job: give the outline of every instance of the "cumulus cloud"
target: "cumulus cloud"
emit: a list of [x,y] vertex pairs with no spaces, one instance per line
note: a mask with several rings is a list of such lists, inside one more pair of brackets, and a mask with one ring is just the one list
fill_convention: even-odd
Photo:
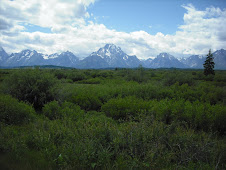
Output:
[[[121,47],[127,53],[131,55],[136,55],[141,59],[153,57],[162,52],[168,52],[177,56],[189,54],[206,54],[210,48],[214,50],[226,47],[226,10],[221,10],[220,8],[210,7],[202,11],[196,9],[192,4],[182,6],[188,11],[184,15],[184,24],[178,27],[178,31],[171,35],[165,35],[160,32],[153,35],[141,30],[129,33],[119,31],[107,28],[105,25],[95,23],[92,21],[87,21],[90,15],[87,11],[87,7],[95,2],[95,0],[48,0],[48,4],[46,0],[33,0],[32,2],[23,0],[11,1],[3,0],[0,6],[0,21],[3,21],[0,27],[0,44],[11,52],[19,51],[26,48],[34,49],[41,52],[50,54],[51,53],[69,50],[79,57],[83,58],[87,56],[92,52],[97,50],[107,43],[113,43]],[[28,23],[50,28],[52,33],[34,32],[26,32],[25,27],[20,25],[21,22]]]
[[9,23],[6,19],[2,18],[0,18],[0,30],[6,30],[12,27],[12,23]]
[[184,47],[184,52],[195,53],[205,53],[208,48],[212,48],[214,50],[221,48],[225,48],[226,44],[226,42],[222,37],[223,33],[225,36],[226,32],[226,9],[222,10],[219,8],[212,7],[208,8],[207,7],[205,11],[200,11],[196,9],[193,5],[189,5],[187,6],[183,6],[187,11],[187,12],[184,16],[184,24],[179,27],[181,30],[176,33],[177,37],[185,40],[185,43],[183,43],[187,46],[186,50]]

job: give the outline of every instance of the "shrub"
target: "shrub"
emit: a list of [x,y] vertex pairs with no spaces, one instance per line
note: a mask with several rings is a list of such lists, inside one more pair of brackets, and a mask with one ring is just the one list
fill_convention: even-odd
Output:
[[53,101],[51,102],[50,102],[45,105],[44,105],[42,113],[51,120],[60,119],[68,117],[76,119],[80,117],[80,116],[84,114],[83,110],[82,112],[79,106],[69,102],[65,102],[60,105],[59,104],[57,101]]
[[102,106],[101,111],[103,111],[106,115],[111,117],[115,119],[127,119],[130,117],[134,117],[138,116],[139,113],[143,111],[147,111],[149,107],[148,102],[146,102],[133,96],[128,96],[130,97],[120,98],[110,99],[109,101]]
[[148,81],[148,78],[144,69],[142,66],[138,66],[140,67],[135,70],[129,70],[128,68],[127,72],[126,79],[128,81],[135,81],[139,83],[146,82]]
[[226,135],[226,126],[225,122],[226,118],[226,107],[221,105],[216,105],[212,107],[213,121],[213,129],[218,131],[220,134],[225,135]]
[[101,78],[97,77],[95,78],[93,78],[79,81],[79,83],[84,84],[100,84],[102,80]]
[[164,85],[169,86],[170,86],[176,83],[177,82],[180,84],[178,85],[186,84],[190,85],[188,86],[194,85],[194,81],[192,75],[188,74],[185,72],[170,72],[171,73],[167,73],[165,76],[164,83]]
[[5,92],[20,100],[27,102],[28,102],[34,106],[34,108],[40,110],[44,104],[48,102],[53,100],[53,93],[52,89],[56,84],[57,80],[52,74],[46,73],[41,70],[37,69],[33,70],[20,70],[16,71],[9,77],[4,81],[6,87]]
[[186,123],[189,127],[198,130],[211,131],[218,132],[221,134],[225,134],[226,130],[226,127],[224,121],[226,117],[226,107],[222,105],[218,104],[217,104],[213,106],[208,103],[203,103],[199,101],[192,102],[183,100],[184,99],[177,100],[173,99],[175,100],[163,99],[165,100],[159,100],[161,101],[154,100],[150,102],[150,106],[149,113],[153,115],[158,120],[162,121],[167,124],[170,124],[174,122]]
[[84,115],[84,111],[82,110],[81,110],[80,106],[76,105],[76,104],[65,101],[63,104],[62,102],[61,109],[60,111],[64,118],[73,118],[71,119],[76,120],[80,118]]
[[174,108],[173,103],[176,102],[171,100],[165,99],[163,100],[159,100],[161,101],[154,100],[150,102],[151,107],[151,111],[150,113],[154,115],[156,119],[161,121],[167,124],[170,124],[175,118],[175,114],[177,113],[173,113],[173,106]]
[[193,71],[192,74],[193,75],[197,75],[197,72]]
[[0,98],[0,121],[6,124],[8,124],[19,125],[24,123],[28,123],[34,118],[35,112],[32,107],[22,102],[20,102],[16,99],[8,95],[1,95]]
[[60,107],[57,101],[53,101],[48,103],[45,105],[44,105],[42,113],[51,120],[58,119],[62,117],[62,115],[60,111]]
[[71,79],[71,81],[72,79],[74,83],[76,81],[80,81],[86,79],[87,79],[85,74],[83,72],[79,71],[80,72],[73,72],[70,74],[69,74],[67,78]]
[[101,101],[98,98],[98,97],[93,94],[85,93],[81,93],[76,95],[75,95],[71,97],[70,102],[71,102],[78,105],[83,109],[88,111],[91,110],[96,110],[96,111],[100,110],[100,109],[102,105]]
[[55,76],[59,79],[66,79],[67,78],[66,71],[58,70],[56,70],[54,74],[55,74]]

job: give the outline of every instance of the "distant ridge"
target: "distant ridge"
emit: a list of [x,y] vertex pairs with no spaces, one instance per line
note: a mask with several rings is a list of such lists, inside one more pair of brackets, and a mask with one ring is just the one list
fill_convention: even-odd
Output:
[[[139,60],[135,55],[131,56],[123,52],[121,48],[113,44],[107,44],[101,48],[97,51],[92,53],[87,57],[81,60],[70,51],[63,52],[60,54],[56,53],[48,55],[40,53],[34,50],[24,50],[18,53],[13,53],[9,56],[1,46],[0,49],[0,68],[8,68],[26,66],[33,66],[38,65],[43,67],[52,66],[56,66],[68,68],[91,69],[116,68],[135,68],[141,65],[146,68],[181,68],[202,69],[206,56],[193,55],[187,58],[183,58],[179,60],[173,56],[167,53],[160,53],[156,58],[152,59],[150,58],[146,60]],[[226,50],[222,49],[214,52],[213,54],[215,65],[215,69],[226,69]]]

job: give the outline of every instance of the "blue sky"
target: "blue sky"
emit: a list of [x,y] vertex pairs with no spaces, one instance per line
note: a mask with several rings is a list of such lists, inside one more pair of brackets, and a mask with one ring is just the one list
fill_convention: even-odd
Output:
[[[183,24],[183,16],[186,11],[182,6],[192,3],[197,9],[204,10],[206,7],[215,6],[222,8],[226,8],[225,0],[98,0],[86,10],[91,14],[91,18],[86,19],[87,21],[91,20],[96,23],[103,24],[108,28],[118,30],[116,31],[129,32],[143,30],[151,34],[156,34],[157,32],[161,32],[164,34],[174,34],[178,30],[178,26]],[[37,25],[22,23],[20,24],[26,27],[26,31],[31,32],[39,31],[42,32],[50,33],[51,29],[47,27],[41,27]]]
[[161,32],[164,34],[174,34],[178,30],[178,26],[183,24],[183,17],[186,10],[181,5],[193,4],[197,9],[204,10],[206,7],[215,6],[222,8],[226,8],[226,0],[99,0],[93,5],[88,8],[88,11],[93,14],[92,19],[98,23],[101,23],[105,25],[109,28],[115,29],[116,31],[131,32],[141,30],[145,31],[152,34],[156,34],[157,32]]
[[154,33],[160,32],[169,34],[173,34],[177,30],[177,26],[183,23],[183,15],[186,10],[180,6],[183,4],[178,1],[160,1],[162,0],[154,1],[147,0],[139,1],[134,0],[130,1],[126,0],[122,1],[118,0],[108,0],[104,1],[99,1],[88,10],[95,16],[97,22],[105,24],[107,27],[115,29],[118,31],[131,32],[139,30],[143,30],[149,33],[156,34]]
[[135,55],[139,58],[144,58],[154,57],[161,52],[168,52],[178,57],[193,54],[205,54],[210,48],[214,50],[226,48],[226,0],[47,0],[31,0],[33,1],[17,0],[11,1],[7,0],[3,0],[0,4],[0,45],[10,53],[20,51],[27,48],[50,54],[51,53],[69,50],[79,57],[83,58],[108,43],[113,43],[121,47],[128,54]]

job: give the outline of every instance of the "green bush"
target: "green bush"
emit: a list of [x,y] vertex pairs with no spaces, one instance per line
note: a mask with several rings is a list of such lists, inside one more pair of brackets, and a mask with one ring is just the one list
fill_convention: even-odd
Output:
[[66,102],[65,100],[65,102],[61,104],[61,110],[60,108],[61,114],[62,114],[64,118],[69,118],[73,120],[76,120],[83,117],[85,112],[82,110],[81,110],[80,106],[77,105],[73,103],[69,102]]
[[28,102],[33,105],[35,109],[41,110],[42,106],[46,103],[53,100],[54,97],[52,88],[57,84],[57,79],[51,74],[38,69],[34,69],[36,70],[18,70],[14,72],[8,78],[4,80],[5,86],[5,92],[20,100],[27,102]]
[[213,130],[219,131],[218,132],[222,135],[226,135],[226,122],[225,124],[226,116],[226,106],[224,105],[218,105],[220,104],[213,106],[211,107],[212,113],[210,114],[213,114],[212,118],[213,126]]
[[137,69],[133,70],[127,69],[126,74],[126,80],[129,81],[134,81],[139,83],[146,82],[148,81],[148,77],[143,67],[140,65]]
[[138,116],[138,114],[142,112],[146,112],[149,108],[148,102],[146,102],[133,96],[129,96],[124,98],[119,98],[111,99],[106,103],[102,106],[101,111],[103,111],[106,115],[111,117],[115,119],[123,119],[125,120],[131,117],[132,118]]
[[85,93],[81,93],[76,95],[75,95],[71,97],[70,102],[71,102],[80,106],[82,109],[87,111],[92,110],[96,110],[96,111],[100,110],[100,109],[102,105],[101,101],[98,98],[98,97],[93,94]]
[[84,84],[100,84],[102,80],[100,77],[94,77],[96,78],[86,79],[88,80],[83,80],[79,81],[79,83]]
[[70,118],[77,119],[83,115],[84,113],[80,108],[79,106],[69,102],[65,102],[60,105],[57,101],[53,101],[48,103],[43,107],[42,113],[51,120],[66,118]]
[[173,71],[174,72],[170,72],[165,75],[164,84],[164,85],[169,86],[170,86],[178,82],[179,84],[180,85],[184,84],[188,84],[189,86],[194,85],[194,80],[192,76],[192,75],[189,74],[185,72]]
[[151,108],[151,112],[150,110],[149,114],[154,115],[156,119],[161,121],[167,124],[170,124],[173,120],[177,120],[176,119],[177,114],[178,116],[179,108],[176,108],[174,109],[175,104],[176,106],[176,101],[168,100],[170,99],[165,99],[163,100],[159,100],[161,101],[154,100],[150,102]]
[[57,101],[53,101],[51,102],[50,102],[44,105],[42,112],[43,114],[51,120],[62,118],[62,113],[60,111],[60,107]]
[[74,71],[70,73],[67,77],[67,78],[72,80],[74,82],[83,80],[87,79],[86,75],[84,73],[80,71]]
[[55,70],[54,75],[55,73],[55,76],[59,79],[66,79],[67,77],[66,71],[59,70]]
[[20,102],[16,99],[8,95],[0,95],[0,121],[6,124],[20,125],[26,123],[28,123],[34,119],[35,113],[35,112],[32,107],[22,102]]
[[149,114],[153,115],[156,119],[162,121],[167,124],[171,124],[173,122],[183,122],[185,123],[191,128],[198,130],[212,131],[217,132],[223,134],[226,132],[226,127],[224,122],[226,115],[226,107],[222,105],[217,104],[217,105],[212,106],[208,103],[203,103],[199,101],[192,102],[183,100],[184,99],[177,100],[173,99],[175,100],[164,99],[159,101],[155,100],[151,101],[150,104]]

